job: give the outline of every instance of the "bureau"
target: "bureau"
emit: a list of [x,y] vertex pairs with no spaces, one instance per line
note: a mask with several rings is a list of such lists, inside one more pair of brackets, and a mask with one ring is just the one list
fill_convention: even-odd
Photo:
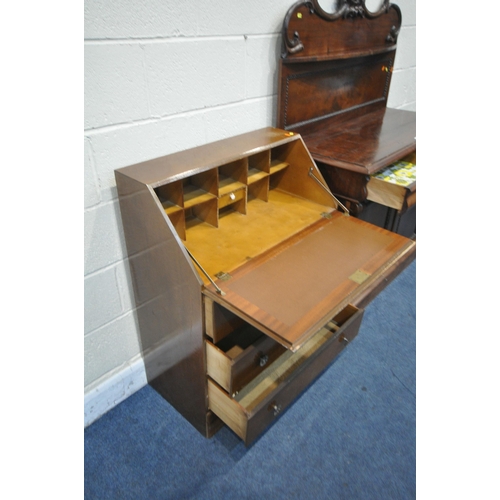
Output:
[[415,241],[347,215],[336,201],[299,134],[275,128],[266,128],[116,170],[115,176],[133,286],[141,346],[148,382],[203,435],[210,438],[223,424],[229,426],[247,445],[253,442],[333,360],[357,334],[366,304],[415,258]]
[[354,216],[409,237],[416,235],[416,179],[401,190],[399,202],[395,204],[391,189],[372,184],[372,176],[398,160],[412,161],[416,163],[416,112],[390,108],[387,105],[402,17],[400,7],[385,0],[377,12],[370,12],[362,0],[339,0],[336,13],[324,11],[317,0],[296,2],[288,11],[283,22],[283,48],[279,64],[278,127],[300,133],[330,188]]

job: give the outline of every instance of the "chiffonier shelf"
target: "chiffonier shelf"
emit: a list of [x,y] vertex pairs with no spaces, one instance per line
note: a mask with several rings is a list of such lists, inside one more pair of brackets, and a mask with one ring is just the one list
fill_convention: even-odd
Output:
[[279,69],[278,127],[300,133],[331,190],[354,216],[409,237],[416,235],[416,182],[402,190],[403,198],[395,208],[385,197],[389,191],[383,188],[373,196],[373,192],[381,186],[368,188],[374,174],[411,154],[416,163],[416,112],[389,108],[387,104],[402,17],[399,7],[385,0],[377,12],[370,12],[361,0],[339,0],[335,14],[324,11],[317,0],[296,2],[286,14],[283,25],[283,47]]
[[137,311],[142,353],[149,384],[171,403],[198,431],[209,438],[225,423],[248,445],[256,439],[333,360],[358,332],[365,305],[415,258],[415,242],[345,214],[339,207],[299,134],[275,128],[267,128],[119,169],[115,173]]

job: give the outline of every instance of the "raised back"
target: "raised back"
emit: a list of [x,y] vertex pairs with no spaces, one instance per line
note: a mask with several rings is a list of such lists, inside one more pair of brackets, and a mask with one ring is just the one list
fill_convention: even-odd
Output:
[[317,0],[310,1],[299,1],[290,8],[285,18],[283,29],[285,49],[282,57],[288,60],[328,60],[342,58],[349,58],[394,50],[401,23],[401,12],[398,6],[390,3],[385,0],[380,10],[375,13],[369,12],[363,0],[339,0],[338,12],[328,13],[322,9]]
[[332,117],[363,106],[384,107],[387,100],[396,50],[396,43],[401,24],[401,13],[398,7],[386,1],[377,13],[368,12],[363,0],[340,0],[337,12],[333,14],[325,12],[316,0],[298,2],[290,8],[285,18],[283,28],[283,48],[280,66],[279,127],[289,130],[313,124],[319,120]]
[[[416,149],[415,112],[386,108],[402,17],[399,7],[385,0],[378,12],[373,13],[368,10],[363,0],[339,0],[337,10],[334,14],[325,12],[316,0],[299,1],[289,9],[283,24],[283,45],[280,63],[278,109],[278,127],[301,134],[315,161],[327,165],[370,175]],[[327,180],[329,174],[324,170]]]

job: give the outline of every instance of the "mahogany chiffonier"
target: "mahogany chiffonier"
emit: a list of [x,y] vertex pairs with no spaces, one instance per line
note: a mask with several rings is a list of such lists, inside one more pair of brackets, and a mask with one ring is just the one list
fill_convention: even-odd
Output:
[[400,159],[416,164],[416,112],[388,108],[387,103],[402,16],[398,6],[385,1],[377,13],[368,12],[363,0],[339,0],[337,11],[333,13],[324,12],[317,0],[296,2],[289,10],[283,22],[283,47],[279,67],[278,127],[300,133],[331,190],[354,216],[412,238],[416,232],[416,179],[393,185],[372,182],[373,176]]
[[333,360],[357,333],[366,304],[415,258],[415,241],[345,214],[339,207],[299,134],[273,128],[266,128],[116,170],[115,175],[136,303],[141,345],[149,383],[205,436],[210,437],[225,423],[248,445],[256,439]]

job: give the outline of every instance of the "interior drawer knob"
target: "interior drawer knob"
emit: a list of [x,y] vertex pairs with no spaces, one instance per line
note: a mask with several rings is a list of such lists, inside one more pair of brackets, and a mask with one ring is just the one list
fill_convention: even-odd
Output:
[[259,357],[259,365],[262,367],[266,365],[268,361],[269,358],[267,354],[264,354]]
[[349,343],[349,339],[348,339],[345,337],[343,337],[342,340],[341,340],[344,345],[347,345]]
[[270,412],[272,409],[274,416],[277,416],[280,412],[282,408],[281,405],[275,403],[271,403],[270,407],[269,408]]

